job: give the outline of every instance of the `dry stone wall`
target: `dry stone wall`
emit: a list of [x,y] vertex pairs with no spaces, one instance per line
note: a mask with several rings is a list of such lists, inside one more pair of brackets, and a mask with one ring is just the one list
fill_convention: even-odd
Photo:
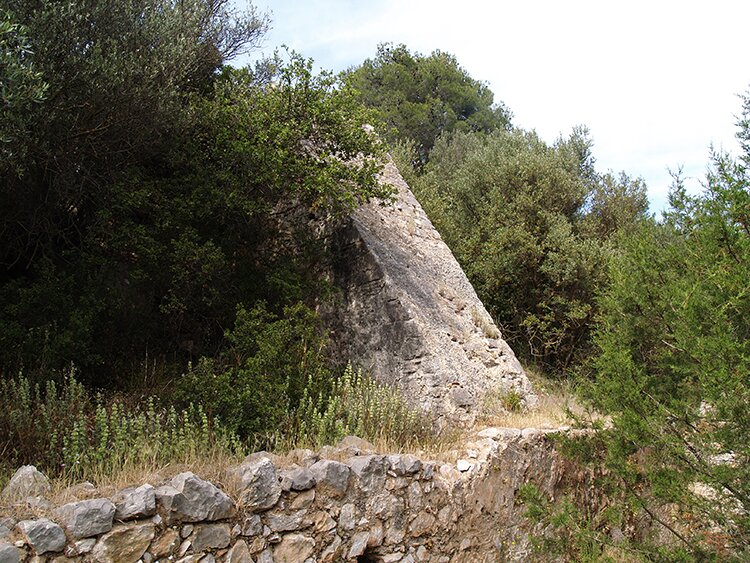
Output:
[[32,466],[20,469],[3,494],[20,503],[13,510],[16,516],[0,517],[0,563],[39,562],[144,562],[214,563],[218,561],[265,563],[317,563],[343,561],[435,563],[527,560],[530,555],[529,538],[536,531],[524,517],[524,508],[517,503],[516,493],[521,485],[530,481],[551,498],[586,481],[556,453],[546,431],[491,428],[479,432],[455,462],[428,461],[409,454],[377,455],[368,443],[353,437],[317,453],[299,449],[282,458],[262,452],[251,455],[242,464],[226,472],[225,489],[186,471],[167,481],[125,489],[108,498],[90,498],[55,507],[43,498],[49,491],[46,481]]
[[371,371],[378,380],[398,385],[412,402],[449,423],[473,423],[487,393],[505,393],[512,390],[521,396],[525,405],[532,406],[537,400],[520,364],[476,294],[468,279],[392,162],[386,165],[382,180],[397,189],[393,203],[371,202],[358,209],[332,237],[333,254],[332,279],[341,292],[341,298],[327,314],[334,330],[333,337],[343,355]]

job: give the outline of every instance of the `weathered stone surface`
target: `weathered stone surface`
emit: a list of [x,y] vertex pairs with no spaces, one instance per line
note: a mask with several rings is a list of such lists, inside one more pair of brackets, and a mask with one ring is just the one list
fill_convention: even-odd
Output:
[[197,526],[191,538],[192,547],[195,552],[201,552],[210,549],[220,549],[229,546],[231,539],[231,532],[229,524],[206,524]]
[[97,541],[96,538],[87,538],[74,542],[71,552],[65,554],[71,556],[79,555],[83,555],[91,552],[96,544]]
[[293,531],[299,529],[307,513],[306,509],[290,513],[270,513],[266,515],[266,520],[270,529],[274,532],[282,532]]
[[9,517],[0,517],[0,540],[1,540],[8,536],[15,526],[16,526],[17,520],[13,518]]
[[270,459],[261,456],[261,458],[245,462],[234,471],[238,482],[238,487],[240,491],[240,503],[247,511],[262,511],[267,510],[274,506],[280,497],[282,490],[276,468]]
[[80,539],[94,536],[107,532],[112,528],[115,511],[115,505],[108,499],[90,499],[66,504],[55,511],[56,518],[64,527],[71,538]]
[[276,563],[299,563],[312,556],[315,550],[315,541],[313,538],[299,534],[287,534],[277,546],[273,549],[273,558]]
[[348,554],[348,559],[354,559],[360,556],[364,553],[368,543],[369,537],[369,532],[364,532],[356,533],[351,539],[352,544]]
[[316,482],[314,475],[306,468],[296,468],[282,472],[282,488],[284,488],[283,482],[288,482],[288,490],[297,491],[303,491],[311,489],[315,486]]
[[396,476],[406,476],[418,473],[422,468],[422,462],[415,456],[408,454],[401,454],[387,456],[390,469]]
[[346,493],[348,485],[351,469],[345,464],[331,460],[320,460],[311,466],[310,470],[317,482],[317,486],[322,489],[329,491],[334,496],[341,496]]
[[247,544],[244,540],[238,540],[231,549],[227,552],[225,561],[228,563],[254,563]]
[[36,554],[41,555],[50,552],[55,552],[62,551],[66,543],[66,538],[63,529],[55,523],[43,517],[42,519],[21,521],[17,525]]
[[359,479],[358,488],[363,492],[367,493],[382,490],[385,483],[387,463],[385,456],[379,455],[367,455],[351,458],[347,462],[352,471]]
[[153,516],[156,512],[156,500],[154,487],[148,484],[139,487],[125,489],[117,493],[113,499],[116,508],[115,519],[122,521]]
[[271,551],[269,550],[263,550],[265,551],[261,552],[259,556],[258,555],[257,563],[275,563],[273,555]]
[[339,517],[339,525],[342,530],[348,531],[353,530],[356,524],[355,519],[356,508],[354,504],[348,503],[342,506]]
[[137,563],[149,546],[155,535],[155,528],[152,523],[132,524],[118,525],[102,536],[94,547],[92,553],[93,560],[99,563]]
[[323,551],[321,555],[320,561],[323,563],[331,563],[340,559],[341,551],[341,547],[343,543],[342,539],[337,535],[335,535],[333,540]]
[[396,188],[395,202],[385,205],[374,201],[359,208],[332,238],[337,241],[333,254],[339,258],[332,265],[334,284],[341,289],[341,301],[324,314],[333,329],[333,339],[341,355],[369,369],[378,380],[400,386],[411,403],[440,417],[445,422],[472,423],[476,417],[484,395],[489,392],[515,389],[530,405],[536,398],[521,366],[477,296],[463,271],[392,163],[387,163],[382,179]]
[[24,500],[28,497],[35,497],[39,496],[43,497],[50,492],[50,484],[46,477],[32,465],[27,465],[19,468],[14,474],[0,495],[1,499],[11,502],[19,502]]
[[213,521],[233,517],[235,513],[234,503],[227,495],[212,484],[201,479],[192,473],[186,472],[174,477],[169,485],[161,486],[155,490],[158,508],[163,514],[164,522],[168,525],[181,522]]
[[156,558],[168,557],[174,553],[179,545],[180,541],[179,533],[173,529],[168,529],[164,531],[163,535],[154,541],[149,548],[149,552]]
[[436,520],[433,515],[423,511],[421,512],[414,518],[409,527],[410,534],[414,537],[419,537],[425,535],[433,530]]
[[20,563],[22,555],[22,551],[11,544],[5,543],[0,542],[0,563]]

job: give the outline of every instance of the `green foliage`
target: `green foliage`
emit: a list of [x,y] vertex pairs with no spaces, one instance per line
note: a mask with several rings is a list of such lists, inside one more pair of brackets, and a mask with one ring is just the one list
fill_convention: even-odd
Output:
[[26,28],[18,24],[10,12],[2,11],[0,15],[0,96],[0,174],[19,174],[22,170],[22,163],[26,153],[22,140],[29,132],[26,116],[32,110],[34,105],[44,101],[48,86],[42,79],[42,73],[36,70],[33,60],[33,51],[26,34]]
[[493,104],[493,94],[486,85],[471,78],[452,55],[437,50],[428,56],[413,54],[403,45],[380,44],[375,58],[366,60],[362,65],[348,72],[347,80],[356,88],[363,103],[377,110],[379,118],[385,125],[385,137],[392,142],[400,141],[413,143],[417,163],[424,165],[435,142],[441,134],[456,131],[487,131],[508,128],[511,114],[503,104]]
[[315,314],[302,304],[286,307],[281,318],[269,312],[262,301],[250,310],[238,307],[234,329],[225,335],[230,347],[217,358],[205,358],[179,380],[176,399],[184,405],[196,400],[210,415],[219,417],[225,427],[245,439],[254,439],[258,443],[270,440],[300,403],[306,394],[317,393],[329,375],[324,357],[325,339]]
[[[310,211],[343,211],[372,196],[389,193],[376,182],[382,148],[361,126],[369,119],[348,88],[331,75],[312,75],[311,63],[292,53],[285,62],[279,56],[252,69],[232,70],[221,65],[229,57],[257,42],[268,22],[256,13],[235,14],[226,0],[57,2],[37,0],[10,3],[34,50],[34,67],[49,87],[45,98],[23,115],[30,133],[11,145],[13,154],[27,153],[22,174],[9,176],[2,184],[0,269],[0,362],[8,371],[59,368],[74,360],[84,381],[111,386],[121,383],[146,354],[177,365],[191,358],[214,356],[233,321],[237,304],[265,299],[277,314],[285,303],[301,300],[319,287],[311,266],[319,256],[303,227]],[[13,41],[24,46],[18,26]],[[14,166],[6,157],[0,167]]]
[[606,267],[611,251],[611,235],[635,223],[645,212],[647,204],[643,183],[623,177],[601,176],[595,173],[585,130],[579,130],[549,147],[533,132],[496,130],[488,135],[461,133],[439,139],[422,174],[412,187],[441,234],[458,259],[485,305],[501,326],[503,335],[526,360],[556,374],[576,364],[589,350],[589,332],[596,311],[594,296],[606,279]]
[[349,365],[342,376],[334,380],[329,389],[315,396],[313,384],[305,388],[304,395],[294,418],[292,430],[286,438],[294,447],[307,447],[318,448],[323,445],[336,443],[348,435],[355,435],[375,443],[384,442],[398,444],[402,446],[427,439],[431,436],[431,424],[423,413],[408,405],[398,389],[377,382],[359,369],[355,370]]
[[[603,295],[601,320],[595,339],[599,351],[593,363],[595,378],[588,392],[595,407],[611,415],[613,426],[607,433],[607,464],[643,507],[677,506],[687,524],[673,530],[697,557],[712,552],[720,558],[746,557],[750,538],[750,458],[750,430],[748,378],[750,371],[750,183],[747,166],[750,154],[746,142],[739,161],[715,152],[702,196],[688,196],[678,177],[670,197],[671,208],[662,223],[644,225],[624,240],[621,252],[612,264],[611,284]],[[742,144],[748,137],[749,105],[746,98],[738,136]]]
[[199,454],[207,458],[217,451],[229,455],[240,449],[237,438],[206,414],[204,410],[191,404],[183,410],[162,406],[154,396],[143,403],[131,404],[115,400],[105,401],[103,397],[87,391],[75,378],[75,372],[72,368],[60,384],[50,378],[43,387],[22,376],[7,380],[0,390],[0,463],[12,469],[22,464],[34,464],[51,476],[66,476],[77,479],[86,479],[129,466],[139,467],[177,463]]

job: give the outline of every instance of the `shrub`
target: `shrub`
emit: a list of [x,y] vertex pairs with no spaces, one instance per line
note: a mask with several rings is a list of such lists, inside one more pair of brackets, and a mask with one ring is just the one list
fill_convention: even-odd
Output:
[[0,389],[0,463],[12,469],[22,464],[34,464],[50,475],[84,479],[113,472],[126,466],[163,465],[201,456],[209,457],[216,452],[230,454],[240,449],[238,440],[217,421],[210,418],[202,408],[192,404],[181,410],[164,406],[154,396],[132,406],[118,400],[106,401],[102,395],[93,395],[76,380],[75,371],[72,367],[60,384],[50,379],[43,387],[20,375],[7,381]]
[[348,365],[343,375],[332,383],[328,392],[315,395],[309,392],[314,386],[308,386],[292,423],[292,427],[285,438],[289,445],[317,448],[322,445],[335,443],[347,435],[355,435],[373,442],[385,442],[403,447],[418,441],[429,440],[432,436],[430,419],[419,410],[409,406],[398,389],[378,382],[368,375]]

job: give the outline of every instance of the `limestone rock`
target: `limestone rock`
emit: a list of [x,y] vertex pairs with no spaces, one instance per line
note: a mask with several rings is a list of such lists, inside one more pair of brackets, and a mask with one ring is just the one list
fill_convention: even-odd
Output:
[[240,492],[240,504],[247,510],[257,512],[267,510],[274,506],[280,497],[282,490],[276,468],[270,459],[262,457],[251,461],[246,461],[235,470]]
[[355,521],[355,513],[356,509],[355,505],[351,503],[348,503],[342,506],[339,517],[339,525],[342,530],[348,531],[353,530],[356,524]]
[[226,563],[253,563],[247,543],[243,540],[239,540],[234,545],[227,553],[225,559]]
[[231,531],[228,524],[206,524],[197,526],[191,538],[193,550],[197,553],[210,549],[221,549],[229,546],[231,539]]
[[122,521],[153,516],[156,512],[156,500],[154,487],[148,484],[139,487],[124,489],[117,494],[113,500],[116,508],[115,519]]
[[158,507],[164,514],[164,520],[167,525],[183,522],[213,521],[233,517],[235,513],[234,503],[227,495],[212,484],[201,479],[192,473],[186,472],[174,477],[169,485],[159,487],[155,491]]
[[282,472],[282,488],[284,488],[284,483],[288,484],[287,490],[298,491],[303,491],[311,489],[315,486],[316,482],[314,475],[307,469],[298,467],[293,469]]
[[1,499],[11,502],[19,502],[24,500],[28,497],[35,497],[39,496],[43,497],[50,492],[50,484],[46,477],[32,465],[27,465],[19,468],[12,477],[0,495]]
[[282,532],[293,531],[299,529],[304,519],[307,512],[306,510],[301,510],[291,513],[270,513],[266,515],[266,520],[270,529],[274,532]]
[[340,355],[368,368],[379,381],[399,386],[412,404],[439,416],[444,423],[473,423],[484,396],[490,392],[516,390],[527,404],[534,404],[536,398],[521,366],[480,301],[463,271],[392,163],[387,163],[381,179],[396,188],[395,201],[388,204],[374,201],[360,207],[330,239],[335,240],[333,255],[338,257],[331,267],[334,283],[341,291],[341,303],[322,312],[333,329],[332,340]]
[[162,536],[153,542],[149,548],[149,552],[156,558],[167,557],[173,555],[173,554],[179,545],[180,541],[179,533],[173,529],[167,529]]
[[385,483],[386,471],[387,464],[385,456],[379,455],[367,455],[349,459],[347,462],[352,471],[359,479],[358,488],[365,493],[382,490]]
[[273,556],[275,563],[299,563],[304,561],[313,555],[315,548],[315,539],[300,534],[286,534],[281,541],[274,549]]
[[93,560],[99,563],[136,563],[145,553],[155,534],[155,528],[152,523],[125,525],[118,525],[102,536],[94,547],[92,553]]
[[22,555],[23,555],[22,551],[11,544],[7,543],[0,543],[0,563],[20,563]]
[[422,469],[422,461],[410,454],[402,454],[398,455],[391,455],[387,457],[390,469],[397,476],[404,476],[416,474]]
[[36,554],[41,555],[50,552],[55,552],[62,551],[66,543],[66,538],[64,532],[61,527],[46,518],[35,520],[27,520],[19,522],[17,526],[25,536],[28,543],[32,548]]
[[317,482],[317,486],[328,491],[332,496],[339,497],[344,495],[347,489],[351,471],[350,467],[342,463],[331,460],[320,460],[311,466],[310,470]]
[[75,540],[95,536],[107,532],[112,528],[115,511],[115,505],[108,499],[92,499],[65,504],[56,510],[55,514],[59,522],[64,526],[71,538]]
[[352,539],[352,544],[348,556],[349,559],[353,559],[357,558],[362,555],[367,547],[368,542],[369,538],[369,532],[360,532],[354,535]]

